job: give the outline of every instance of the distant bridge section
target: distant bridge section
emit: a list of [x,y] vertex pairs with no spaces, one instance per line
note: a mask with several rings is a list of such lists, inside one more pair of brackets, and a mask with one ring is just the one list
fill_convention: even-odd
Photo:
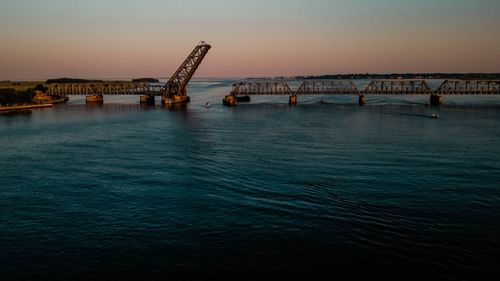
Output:
[[274,81],[268,80],[270,81],[259,81],[241,82],[234,84],[231,91],[231,95],[238,96],[238,95],[242,96],[249,95],[292,95],[293,92],[288,84],[284,81]]
[[366,94],[385,94],[390,95],[413,94],[422,94],[429,95],[433,94],[432,88],[430,88],[425,80],[401,80],[397,79],[395,80],[372,80],[369,84],[361,93]]
[[467,94],[480,94],[487,95],[496,94],[500,94],[500,80],[445,80],[441,85],[436,91],[436,94],[440,95],[453,94],[458,94],[462,95]]
[[241,82],[234,84],[231,91],[231,95],[239,96],[256,95],[316,95],[339,94],[358,94],[359,92],[353,81],[341,80],[328,80],[306,81],[301,84],[300,85],[297,90],[292,90],[288,83],[282,80],[277,81],[269,80],[267,81],[255,81]]
[[[393,79],[391,80],[371,80],[364,90],[359,90],[353,82],[349,80],[305,80],[296,89],[292,89],[286,81],[282,80],[254,81],[251,80],[239,82],[233,85],[230,94],[223,99],[223,103],[227,105],[236,105],[238,100],[248,100],[250,95],[289,95],[291,104],[297,103],[297,95],[340,95],[345,94],[358,95],[360,104],[366,103],[366,95],[430,95],[430,105],[439,105],[442,101],[442,95],[488,94],[500,94],[500,80],[445,80],[439,88],[435,91],[429,86],[426,80],[410,79]],[[248,97],[245,99],[239,97]]]
[[296,95],[318,95],[341,94],[360,94],[356,86],[352,81],[346,80],[308,80],[303,82],[295,92]]

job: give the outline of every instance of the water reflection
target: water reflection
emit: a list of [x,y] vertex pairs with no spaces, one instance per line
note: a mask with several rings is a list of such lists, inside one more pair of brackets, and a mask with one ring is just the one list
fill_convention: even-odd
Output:
[[32,113],[32,111],[30,110],[12,110],[8,111],[4,111],[0,112],[0,116],[9,116],[26,115],[31,115]]

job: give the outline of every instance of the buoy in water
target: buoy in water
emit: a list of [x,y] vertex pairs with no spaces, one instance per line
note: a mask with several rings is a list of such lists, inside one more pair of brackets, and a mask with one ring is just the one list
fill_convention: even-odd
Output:
[[208,101],[205,105],[206,109],[207,108],[211,107],[211,103],[209,102]]

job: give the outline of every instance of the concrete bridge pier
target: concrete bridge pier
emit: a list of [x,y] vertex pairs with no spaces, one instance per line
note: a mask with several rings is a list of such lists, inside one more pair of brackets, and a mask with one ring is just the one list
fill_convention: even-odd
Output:
[[236,98],[238,103],[239,102],[249,102],[251,101],[250,96],[246,95],[247,96],[237,96]]
[[359,105],[361,106],[366,104],[366,96],[364,95],[359,95],[358,102]]
[[443,101],[443,97],[435,94],[431,94],[430,99],[430,105],[433,106],[437,106],[441,105]]
[[155,96],[151,95],[143,95],[141,96],[140,97],[140,104],[143,105],[155,105]]
[[229,106],[236,106],[238,101],[237,97],[234,95],[226,95],[223,100],[223,104]]
[[164,95],[166,96],[162,96],[162,99],[161,104],[164,105],[168,105],[166,106],[177,104],[184,104],[189,102],[190,101],[190,97],[185,95],[178,95],[170,96]]
[[297,95],[291,95],[289,98],[289,104],[292,105],[296,105],[297,103]]
[[86,96],[86,104],[103,104],[104,98],[103,100],[103,95],[93,95],[91,96]]

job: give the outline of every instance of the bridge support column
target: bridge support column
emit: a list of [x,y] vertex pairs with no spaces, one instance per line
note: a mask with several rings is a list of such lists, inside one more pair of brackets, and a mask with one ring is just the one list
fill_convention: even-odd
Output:
[[175,95],[173,96],[162,96],[162,102],[161,100],[162,105],[166,105],[183,104],[187,103],[190,101],[190,97],[185,95]]
[[91,96],[86,96],[86,104],[103,104],[103,102],[104,100],[102,95],[93,95]]
[[226,95],[223,100],[223,105],[232,106],[236,106],[238,101],[237,97],[233,95]]
[[237,96],[236,98],[238,103],[239,102],[250,102],[251,100],[249,96],[248,95],[246,96]]
[[437,106],[441,105],[443,100],[442,96],[437,95],[433,94],[430,97],[430,105],[433,106]]
[[296,105],[297,103],[297,95],[293,95],[289,97],[289,104],[292,105]]
[[140,104],[143,105],[155,105],[155,96],[151,95],[142,95],[144,96],[140,96]]
[[359,95],[358,102],[359,105],[361,106],[366,104],[366,96],[364,95]]

